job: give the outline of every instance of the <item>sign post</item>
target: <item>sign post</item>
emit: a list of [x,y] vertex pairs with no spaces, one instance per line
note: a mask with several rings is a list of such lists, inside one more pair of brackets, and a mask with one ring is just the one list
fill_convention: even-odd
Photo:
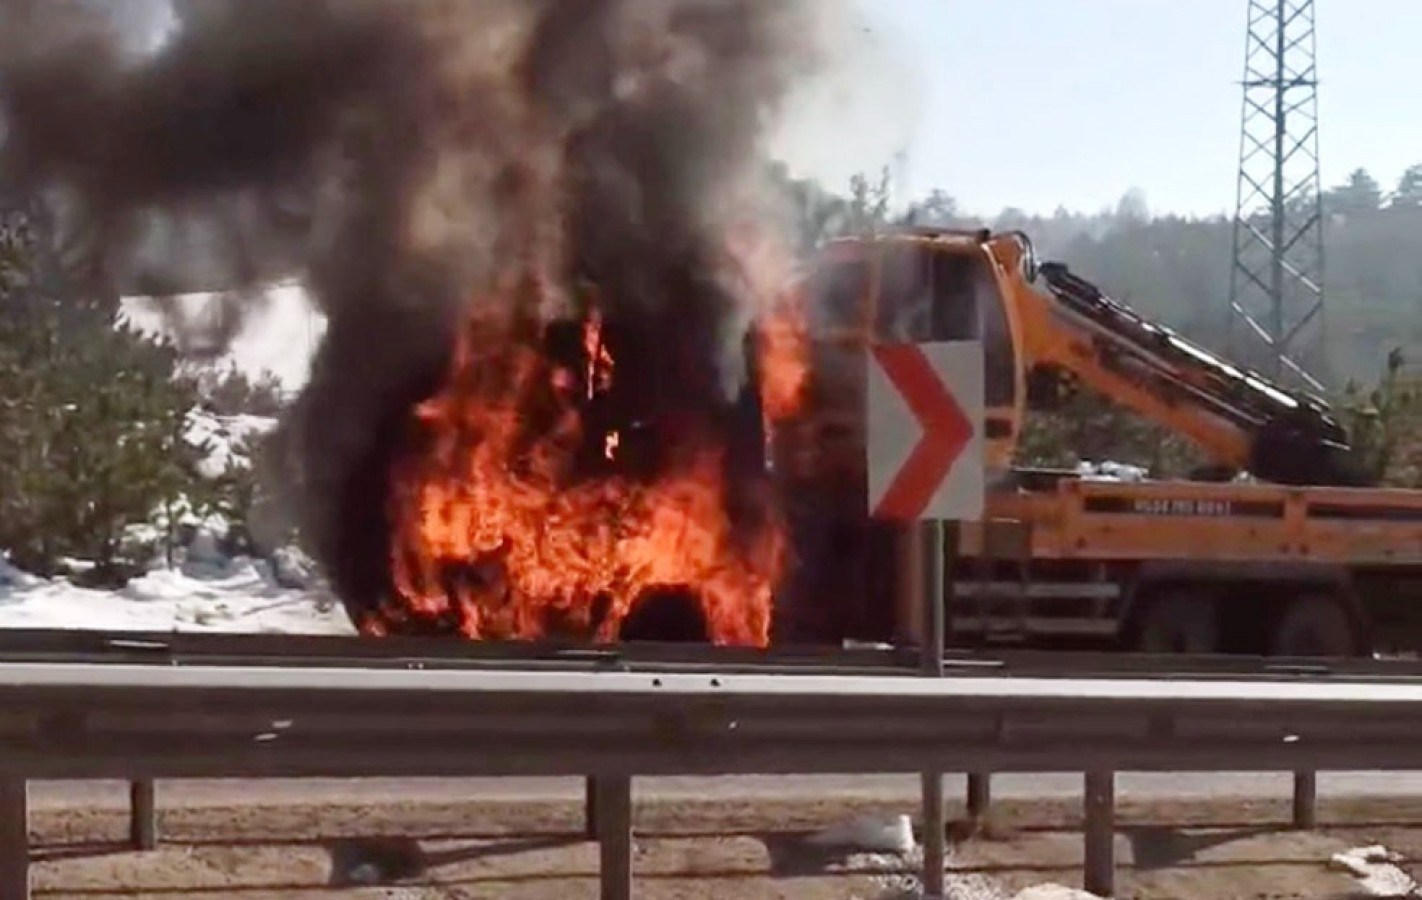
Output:
[[[929,520],[922,525],[920,533],[909,537],[922,540],[925,558],[924,575],[927,581],[923,591],[926,604],[924,615],[924,635],[920,642],[920,669],[926,677],[942,677],[944,673],[944,648],[946,633],[946,596],[945,579],[951,575],[945,569],[945,534],[956,545],[956,523],[948,525],[938,520]],[[946,823],[942,772],[935,770],[921,773],[921,799],[924,849],[922,881],[925,899],[944,900],[946,887]]]
[[[942,677],[946,629],[949,553],[956,554],[959,521],[981,519],[984,502],[983,391],[984,371],[981,345],[976,341],[871,345],[866,362],[866,431],[869,510],[871,517],[904,522],[909,532],[905,540],[921,542],[921,553],[906,553],[906,559],[922,559],[922,572],[901,572],[903,578],[917,580],[924,606],[919,637],[921,673],[927,677]],[[925,898],[944,898],[946,828],[941,770],[922,772],[922,805],[924,853],[923,884]]]

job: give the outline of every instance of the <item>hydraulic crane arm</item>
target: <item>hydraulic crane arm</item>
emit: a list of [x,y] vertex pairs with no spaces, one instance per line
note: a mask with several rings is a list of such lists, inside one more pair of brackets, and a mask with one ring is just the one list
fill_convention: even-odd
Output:
[[1011,466],[1027,408],[1050,408],[1075,386],[1083,387],[1197,444],[1215,465],[1217,478],[1245,470],[1261,480],[1293,485],[1362,486],[1368,484],[1345,429],[1322,399],[1284,387],[1253,371],[1232,364],[1168,328],[1147,320],[1059,262],[1038,262],[1026,234],[915,228],[881,235],[838,239],[825,246],[807,283],[816,356],[813,410],[817,438],[806,443],[823,452],[831,434],[853,434],[864,413],[846,373],[858,370],[865,342],[978,339],[983,346],[985,367],[985,425],[989,466]]
[[1166,327],[1148,321],[1060,263],[1045,262],[1036,268],[1047,292],[1026,288],[1007,292],[1016,303],[1031,397],[1041,400],[1066,381],[1080,383],[1171,430],[1191,438],[1223,467],[1246,470],[1261,479],[1288,484],[1356,485],[1363,482],[1348,443],[1348,434],[1321,400],[1287,390],[1255,372],[1236,367]]

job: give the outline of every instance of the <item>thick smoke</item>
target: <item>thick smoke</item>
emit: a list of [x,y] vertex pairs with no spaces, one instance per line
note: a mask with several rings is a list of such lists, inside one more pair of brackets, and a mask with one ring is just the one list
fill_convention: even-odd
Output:
[[[637,321],[652,364],[637,376],[660,408],[710,403],[737,376],[725,348],[738,349],[750,291],[724,279],[724,241],[743,221],[765,221],[758,176],[764,135],[793,85],[821,64],[816,23],[831,0],[174,0],[175,30],[154,56],[138,58],[82,4],[5,0],[0,95],[6,129],[6,175],[60,190],[96,241],[103,270],[116,279],[131,271],[138,236],[156,220],[199,229],[216,248],[221,281],[240,289],[299,266],[329,326],[309,383],[285,429],[287,451],[302,479],[294,496],[306,534],[325,561],[384,548],[343,545],[352,486],[368,461],[440,375],[470,304],[533,295],[550,310],[489,310],[511,321],[576,309],[591,290],[615,317]],[[510,289],[532,278],[547,289],[530,293]],[[150,268],[145,277],[161,285],[164,273]]]

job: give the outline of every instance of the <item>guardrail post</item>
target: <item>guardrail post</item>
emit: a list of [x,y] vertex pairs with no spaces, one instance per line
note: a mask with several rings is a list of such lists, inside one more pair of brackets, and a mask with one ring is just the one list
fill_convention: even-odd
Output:
[[[946,625],[946,554],[950,552],[950,544],[956,547],[956,528],[937,521],[924,522],[918,534],[911,537],[922,542],[924,569],[918,582],[924,585],[924,631],[920,644],[922,674],[927,677],[942,677],[944,670],[944,649]],[[922,881],[925,900],[942,900],[945,894],[946,843],[946,825],[941,771],[922,772],[923,866]]]
[[944,900],[946,888],[946,825],[942,773],[922,773],[923,863],[922,883],[924,900]]
[[597,840],[600,836],[598,821],[598,780],[596,776],[585,776],[584,829],[585,836],[590,840]]
[[156,848],[158,841],[155,782],[151,780],[130,781],[130,839],[135,850],[151,850]]
[[6,778],[0,781],[0,900],[30,900],[29,870],[28,801],[27,783],[24,779]]
[[987,815],[991,801],[991,775],[984,773],[969,773],[967,777],[967,796],[966,801],[968,818],[975,824],[981,822]]
[[1300,830],[1312,830],[1317,824],[1317,789],[1316,772],[1295,772],[1294,777],[1293,802],[1293,828]]
[[598,776],[594,779],[598,796],[596,804],[600,846],[600,862],[601,900],[632,900],[632,822],[631,777],[623,775],[611,776]]
[[1087,892],[1102,897],[1114,896],[1115,861],[1114,856],[1114,772],[1089,772],[1085,774],[1084,793],[1084,887]]

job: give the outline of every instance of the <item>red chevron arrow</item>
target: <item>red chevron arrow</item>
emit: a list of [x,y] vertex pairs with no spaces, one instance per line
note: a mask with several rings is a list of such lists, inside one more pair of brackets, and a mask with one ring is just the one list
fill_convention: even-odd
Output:
[[913,344],[873,345],[872,353],[922,427],[922,434],[917,444],[874,508],[873,515],[882,518],[912,520],[919,519],[974,434],[974,426],[921,349]]

